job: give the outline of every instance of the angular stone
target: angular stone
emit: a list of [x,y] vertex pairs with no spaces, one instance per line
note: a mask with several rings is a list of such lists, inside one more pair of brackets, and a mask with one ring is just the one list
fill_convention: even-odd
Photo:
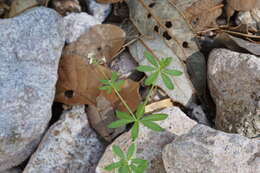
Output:
[[39,142],[44,131],[51,117],[51,108],[55,92],[55,86],[57,79],[57,75],[58,63],[65,40],[64,28],[63,21],[59,14],[53,10],[46,8],[35,8],[19,16],[11,19],[0,20],[0,84],[0,138],[0,171],[16,166],[25,160],[31,153]]
[[255,173],[260,172],[260,140],[252,140],[237,134],[230,134],[215,130],[203,125],[197,125],[187,134],[178,137],[170,144],[166,145],[163,151],[163,160],[167,173]]
[[260,59],[257,57],[249,54],[245,54],[234,52],[224,49],[216,49],[211,52],[208,63],[208,82],[211,94],[216,104],[217,113],[216,118],[216,128],[227,132],[236,133],[249,137],[254,137],[260,134]]
[[64,17],[65,29],[66,44],[67,43],[71,43],[77,40],[80,36],[86,32],[88,32],[91,27],[97,24],[101,24],[99,20],[94,17],[82,12],[83,13],[72,13],[67,16]]
[[[172,108],[167,108],[157,113],[164,113],[170,116],[165,120],[157,123],[166,130],[162,132],[156,132],[152,131],[146,127],[140,126],[139,132],[139,136],[137,140],[137,146],[138,144],[137,153],[137,157],[145,159],[149,161],[149,168],[147,169],[147,173],[165,173],[165,169],[163,165],[162,158],[162,150],[165,145],[170,143],[174,139],[176,138],[176,135],[181,135],[187,133],[192,127],[196,125],[196,122],[190,119],[177,107],[170,107]],[[97,167],[96,173],[107,173],[103,168],[111,163],[115,160],[114,155],[112,152],[112,145],[117,145],[125,151],[130,145],[132,140],[131,137],[131,133],[127,132],[122,135],[115,140],[110,146],[108,146]]]
[[101,22],[105,22],[103,21],[108,17],[112,10],[112,8],[111,4],[107,4],[97,3],[96,0],[85,0],[87,7],[87,9],[88,13],[92,15]]
[[95,171],[96,165],[102,154],[105,148],[104,144],[99,141],[96,134],[90,127],[88,123],[87,117],[84,110],[84,106],[75,106],[70,110],[63,113],[60,120],[50,127],[38,148],[31,158],[23,173],[63,173],[67,172],[74,173],[92,173]]
[[260,29],[260,9],[256,8],[249,11],[242,11],[238,13],[237,17],[236,22],[238,25],[243,24],[245,24],[249,26],[250,27],[254,27],[256,29]]
[[0,172],[1,173],[22,173],[22,170],[19,168],[13,168],[6,170],[2,172]]

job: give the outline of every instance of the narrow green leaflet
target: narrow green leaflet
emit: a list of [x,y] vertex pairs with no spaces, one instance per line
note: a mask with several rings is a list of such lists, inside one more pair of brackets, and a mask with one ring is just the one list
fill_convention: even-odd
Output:
[[114,169],[118,168],[122,166],[122,162],[120,161],[118,162],[116,162],[109,165],[104,168],[104,169],[108,171],[112,171]]
[[123,85],[125,81],[124,80],[120,80],[116,82],[113,84],[115,90],[120,91],[122,86],[123,86]]
[[149,76],[148,77],[145,81],[145,85],[148,86],[155,83],[159,75],[159,71],[157,71],[153,73]]
[[139,132],[139,122],[137,121],[136,120],[132,128],[131,129],[131,136],[133,141],[135,141],[137,139]]
[[117,80],[118,76],[119,75],[115,72],[112,72],[111,81],[113,82]]
[[125,165],[125,166],[119,168],[118,172],[121,173],[129,173],[129,167]]
[[157,61],[152,54],[146,51],[144,53],[144,57],[153,65],[156,67],[159,67],[159,65]]
[[172,76],[179,76],[183,74],[181,71],[168,69],[164,69],[163,72],[164,73],[165,73]]
[[130,120],[134,121],[134,118],[129,114],[125,112],[117,111],[116,110],[116,114],[117,118],[121,119]]
[[145,105],[143,104],[139,104],[135,115],[136,115],[136,118],[139,119],[142,117],[143,117],[143,116],[145,112]]
[[171,77],[169,77],[163,73],[161,73],[161,76],[163,81],[167,88],[171,90],[174,89],[174,86],[170,78]]
[[157,124],[151,121],[141,121],[142,124],[150,129],[154,131],[163,131],[164,129]]
[[169,66],[172,61],[172,58],[170,57],[166,57],[168,58],[163,58],[160,62],[160,66],[162,69],[168,66]]
[[119,157],[119,158],[124,159],[126,158],[124,153],[120,148],[119,146],[115,145],[113,145],[112,148],[113,153]]
[[135,120],[125,119],[122,119],[115,121],[108,125],[108,128],[117,128],[125,125],[130,123],[134,121]]
[[131,144],[132,145],[128,148],[127,155],[127,159],[130,160],[136,153],[137,148],[135,143]]
[[160,121],[164,120],[169,116],[166,114],[154,114],[147,116],[141,119],[141,121]]
[[138,66],[136,69],[141,72],[149,72],[157,70],[156,69],[156,68],[149,66],[144,66],[140,65],[142,66]]

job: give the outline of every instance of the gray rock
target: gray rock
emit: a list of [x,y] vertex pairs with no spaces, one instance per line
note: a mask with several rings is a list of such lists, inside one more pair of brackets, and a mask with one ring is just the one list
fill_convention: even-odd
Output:
[[242,11],[238,13],[237,17],[236,22],[238,25],[243,24],[245,24],[251,27],[254,27],[256,29],[260,29],[260,9],[255,8],[250,11]]
[[208,120],[207,116],[204,111],[203,112],[202,106],[201,106],[193,103],[189,105],[191,117],[194,119],[198,122],[202,124],[210,126],[210,122]]
[[237,134],[230,134],[215,130],[203,125],[197,125],[187,134],[178,137],[170,144],[166,145],[163,151],[163,160],[167,173],[255,173],[260,172],[260,140],[252,140]]
[[12,168],[1,172],[0,173],[22,173],[22,170],[19,168]]
[[217,113],[216,118],[216,125],[218,129],[228,132],[234,133],[238,133],[245,136],[249,137],[253,137],[260,134],[260,60],[258,57],[248,54],[244,54],[233,52],[229,50],[223,49],[216,49],[211,52],[208,63],[208,81],[211,94],[216,104]]
[[[157,113],[165,113],[170,116],[164,121],[157,122],[161,127],[165,128],[165,132],[155,132],[145,127],[141,126],[139,130],[139,136],[137,140],[138,150],[137,157],[145,159],[150,162],[149,167],[146,173],[165,173],[165,169],[163,165],[162,158],[162,150],[165,145],[170,143],[174,139],[176,138],[176,135],[181,135],[187,133],[190,129],[196,125],[196,122],[190,119],[177,107],[168,108],[163,110]],[[103,168],[111,163],[111,162],[116,160],[112,151],[112,145],[117,145],[125,151],[131,143],[131,135],[129,131],[119,137],[109,146],[108,146],[97,167],[96,173],[107,173]]]
[[129,77],[136,68],[138,65],[136,61],[134,59],[130,54],[130,53],[125,51],[122,53],[116,58],[111,62],[111,69],[119,73],[120,76],[125,78]]
[[87,7],[87,9],[88,13],[92,15],[101,22],[102,22],[108,17],[112,10],[112,8],[111,4],[105,4],[97,3],[96,0],[85,0]]
[[63,21],[59,14],[53,10],[46,8],[35,8],[14,19],[8,19],[0,20],[0,84],[0,138],[0,171],[16,166],[26,159],[36,147],[40,140],[42,135],[46,128],[51,117],[51,108],[55,92],[55,86],[57,79],[57,75],[58,63],[65,40],[64,28]]
[[31,158],[23,173],[87,173],[93,173],[95,169],[96,165],[102,154],[105,148],[105,146],[101,143],[97,137],[96,133],[91,129],[88,123],[87,117],[84,111],[84,106],[75,106],[69,111],[64,112],[60,120],[50,127],[38,148]]
[[70,43],[76,41],[80,36],[86,32],[93,26],[97,24],[101,24],[100,21],[99,21],[94,17],[82,12],[83,13],[72,13],[65,17],[64,16],[65,30],[66,43]]

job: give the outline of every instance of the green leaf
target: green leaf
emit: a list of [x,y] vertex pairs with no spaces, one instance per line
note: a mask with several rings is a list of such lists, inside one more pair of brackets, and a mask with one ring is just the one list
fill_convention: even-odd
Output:
[[109,85],[109,80],[100,80],[100,82],[104,84]]
[[128,149],[127,154],[127,158],[128,160],[132,158],[136,153],[137,148],[135,143],[133,143]]
[[116,121],[115,121],[108,125],[108,128],[117,128],[125,125],[134,121],[132,120],[121,119]]
[[131,129],[131,136],[133,141],[135,141],[137,139],[139,131],[139,123],[140,122],[136,121]]
[[113,145],[112,148],[113,153],[119,157],[119,158],[124,159],[126,158],[124,153],[120,148],[119,146],[115,145]]
[[160,65],[163,69],[164,68],[170,65],[170,64],[172,60],[172,58],[170,57],[166,57],[168,58],[164,58],[160,61]]
[[168,76],[163,73],[161,74],[162,78],[162,79],[164,83],[168,89],[173,90],[174,88],[174,86],[171,80]]
[[114,86],[117,91],[120,91],[122,86],[123,85],[125,81],[124,80],[120,80],[116,82],[115,82]]
[[148,162],[147,161],[143,164],[139,164],[141,165],[137,166],[136,173],[144,173],[145,171],[148,167]]
[[147,116],[141,119],[141,121],[160,121],[164,120],[169,116],[166,114],[154,114]]
[[118,172],[121,173],[129,173],[129,168],[126,164],[125,166],[119,168]]
[[163,72],[169,75],[174,76],[179,76],[183,74],[183,72],[177,70],[165,69],[164,68]]
[[142,124],[148,128],[154,131],[163,131],[164,129],[157,124],[151,121],[141,121]]
[[148,77],[145,81],[145,85],[148,86],[155,83],[158,77],[159,73],[158,71],[157,71],[153,73],[149,76]]
[[156,67],[160,67],[159,66],[157,61],[152,54],[146,51],[144,53],[144,57],[153,65]]
[[136,118],[139,119],[142,117],[143,117],[143,116],[145,112],[145,105],[143,104],[139,104],[135,115],[136,115]]
[[147,163],[147,160],[139,159],[140,158],[136,158],[131,160],[132,162],[133,163],[134,163],[138,165]]
[[140,65],[142,66],[138,66],[136,69],[141,72],[150,72],[156,70],[156,68],[150,66],[146,66]]
[[98,88],[101,90],[108,90],[112,87],[108,86],[103,86]]
[[116,162],[109,165],[104,168],[104,169],[108,171],[112,171],[114,169],[118,168],[122,166],[122,162],[120,161],[118,162]]
[[134,118],[129,114],[125,112],[117,111],[116,110],[116,114],[117,118],[121,119],[130,120],[134,121]]
[[117,80],[118,76],[119,75],[115,72],[112,72],[111,81],[113,82]]

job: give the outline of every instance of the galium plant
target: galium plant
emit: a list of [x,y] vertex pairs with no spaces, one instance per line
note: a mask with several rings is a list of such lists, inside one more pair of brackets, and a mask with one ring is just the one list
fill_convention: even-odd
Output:
[[111,128],[117,128],[129,124],[133,124],[131,130],[132,145],[129,147],[127,152],[125,153],[121,150],[119,146],[112,146],[113,153],[118,157],[119,161],[113,163],[105,167],[105,170],[109,171],[116,170],[117,173],[143,173],[148,166],[148,161],[141,159],[135,157],[136,151],[137,146],[136,141],[138,137],[140,125],[142,125],[154,131],[163,131],[164,129],[155,122],[165,120],[169,116],[166,114],[151,114],[145,115],[145,107],[155,87],[155,85],[158,79],[161,78],[163,82],[168,89],[172,90],[174,89],[174,85],[171,79],[172,76],[178,76],[182,75],[182,72],[177,70],[168,68],[172,61],[171,57],[163,58],[158,61],[152,54],[148,52],[144,52],[144,56],[151,65],[142,65],[137,67],[137,70],[141,72],[149,72],[150,74],[145,81],[145,85],[151,87],[147,96],[144,102],[139,105],[135,113],[131,110],[125,101],[120,94],[120,90],[125,81],[121,80],[118,80],[118,76],[117,73],[113,72],[111,78],[102,80],[101,81],[103,85],[100,89],[102,90],[106,90],[108,93],[115,92],[129,112],[116,111],[116,115],[118,120],[111,123],[108,127]]

